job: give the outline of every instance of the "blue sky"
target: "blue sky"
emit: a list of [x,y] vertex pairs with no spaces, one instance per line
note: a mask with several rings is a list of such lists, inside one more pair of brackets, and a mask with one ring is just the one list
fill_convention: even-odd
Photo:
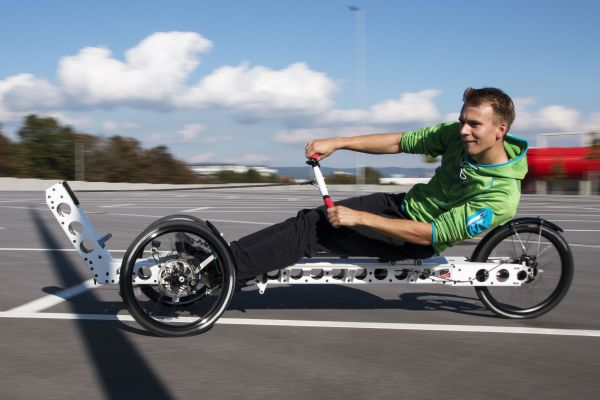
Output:
[[[138,139],[146,148],[165,143],[176,157],[189,162],[233,162],[279,166],[303,165],[303,146],[309,138],[396,131],[421,127],[456,118],[465,87],[497,86],[511,95],[517,105],[517,119],[512,132],[535,143],[536,133],[600,130],[600,26],[597,22],[600,6],[596,1],[393,1],[389,0],[321,1],[109,1],[20,1],[1,1],[3,18],[0,28],[0,117],[4,132],[13,138],[24,114],[51,115],[81,131],[106,136],[118,134]],[[420,156],[397,156],[366,156],[365,163],[375,166],[420,166]],[[335,167],[355,166],[356,155],[341,151],[326,162]],[[364,57],[357,57],[356,31],[363,18]],[[350,12],[348,5],[359,7],[364,13]],[[357,65],[364,67],[364,73],[357,74]]]

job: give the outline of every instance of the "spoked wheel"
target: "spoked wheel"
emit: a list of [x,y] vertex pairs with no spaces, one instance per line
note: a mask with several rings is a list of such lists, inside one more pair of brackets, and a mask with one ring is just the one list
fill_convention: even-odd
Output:
[[488,235],[475,250],[472,260],[478,262],[495,262],[516,263],[528,266],[528,276],[520,287],[476,287],[476,291],[480,299],[486,307],[499,316],[509,318],[533,318],[541,315],[549,311],[559,303],[568,291],[573,275],[573,258],[569,246],[562,236],[554,229],[540,222],[530,222],[520,223],[515,221],[497,228]]
[[124,257],[120,277],[121,293],[128,310],[138,323],[156,335],[165,336],[181,336],[201,333],[211,328],[228,306],[233,295],[235,278],[234,265],[227,246],[205,222],[179,219],[173,219],[152,224],[133,241]]
[[[161,302],[165,305],[180,305],[189,303],[194,301],[201,295],[196,295],[184,296],[183,298],[179,298],[177,302],[173,302],[169,297],[162,296],[159,290],[155,286],[149,285],[141,285],[140,290],[149,298],[156,302]],[[167,221],[180,220],[204,224],[204,221],[196,217],[184,214],[173,214],[161,218],[151,223],[146,229],[147,230],[157,226]]]

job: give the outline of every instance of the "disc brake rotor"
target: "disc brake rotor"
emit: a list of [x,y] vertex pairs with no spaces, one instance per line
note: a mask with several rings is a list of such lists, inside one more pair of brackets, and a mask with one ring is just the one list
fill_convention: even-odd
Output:
[[176,301],[181,297],[191,295],[196,293],[196,288],[198,284],[198,280],[192,266],[181,260],[173,260],[161,265],[158,276],[158,285],[162,293]]

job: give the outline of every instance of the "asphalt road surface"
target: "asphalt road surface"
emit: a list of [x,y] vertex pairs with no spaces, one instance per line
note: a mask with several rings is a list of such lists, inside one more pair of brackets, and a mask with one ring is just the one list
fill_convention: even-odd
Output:
[[[0,271],[2,275],[0,297],[0,399],[139,399],[199,398],[210,399],[266,398],[423,399],[596,399],[600,390],[600,197],[523,196],[518,216],[542,216],[561,225],[574,253],[576,271],[569,294],[555,309],[532,321],[499,319],[483,308],[472,289],[440,286],[379,285],[349,286],[325,285],[271,287],[261,296],[256,290],[237,293],[221,322],[203,335],[181,338],[157,338],[133,322],[114,319],[127,313],[114,286],[89,287],[80,285],[91,277],[46,206],[42,192],[0,192]],[[82,207],[98,232],[114,234],[108,245],[114,257],[120,259],[133,238],[155,219],[172,213],[186,213],[213,221],[230,241],[293,215],[301,208],[320,206],[320,197],[314,187],[156,192],[78,193]],[[447,251],[444,255],[469,255],[473,245],[461,245]],[[67,289],[81,292],[65,300],[52,295]],[[333,192],[333,199],[348,197],[356,193]]]

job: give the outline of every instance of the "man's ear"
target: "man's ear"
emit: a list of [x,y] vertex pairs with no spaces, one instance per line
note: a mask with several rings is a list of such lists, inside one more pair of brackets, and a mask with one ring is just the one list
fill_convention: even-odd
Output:
[[505,122],[501,122],[498,126],[496,137],[497,140],[500,140],[504,138],[508,132],[508,126]]

